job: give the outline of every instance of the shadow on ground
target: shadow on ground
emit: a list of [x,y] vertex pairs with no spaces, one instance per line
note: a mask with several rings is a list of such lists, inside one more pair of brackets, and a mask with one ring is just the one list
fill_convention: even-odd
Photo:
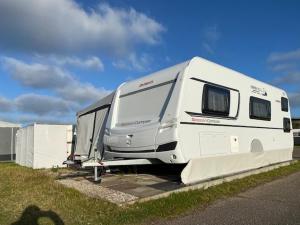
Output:
[[38,207],[34,205],[30,205],[25,209],[19,219],[15,222],[10,225],[39,225],[39,219],[43,218],[47,218],[51,220],[52,224],[57,225],[64,225],[64,223],[63,221],[58,214],[50,210],[48,211],[44,211],[42,210]]

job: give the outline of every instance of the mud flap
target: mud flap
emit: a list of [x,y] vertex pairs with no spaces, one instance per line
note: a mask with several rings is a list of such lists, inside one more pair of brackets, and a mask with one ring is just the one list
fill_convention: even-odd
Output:
[[219,177],[233,174],[274,164],[281,162],[284,162],[292,160],[292,149],[286,149],[282,150],[278,150],[261,152],[236,154],[210,157],[193,159],[188,163],[181,173],[181,179],[182,183],[188,185]]

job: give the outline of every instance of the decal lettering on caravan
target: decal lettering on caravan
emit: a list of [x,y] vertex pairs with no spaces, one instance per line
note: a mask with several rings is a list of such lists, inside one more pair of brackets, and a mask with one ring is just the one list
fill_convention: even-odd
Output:
[[142,121],[136,121],[124,123],[120,123],[121,126],[136,125],[145,124],[151,122],[151,120],[144,120]]
[[267,93],[265,89],[264,88],[260,88],[253,85],[251,85],[250,88],[252,89],[252,93],[255,93],[263,96],[267,96]]
[[141,87],[154,83],[154,81],[152,80],[150,81],[148,81],[140,84],[139,87]]
[[220,123],[220,121],[215,119],[202,118],[198,118],[192,117],[192,121],[194,122],[205,123],[212,123],[217,124],[215,123]]

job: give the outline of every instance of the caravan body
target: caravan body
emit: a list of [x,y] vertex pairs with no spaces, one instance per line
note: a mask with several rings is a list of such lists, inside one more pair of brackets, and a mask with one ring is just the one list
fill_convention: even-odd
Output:
[[[108,119],[104,140],[106,147],[106,153],[115,158],[151,158],[158,159],[165,163],[180,164],[189,163],[183,172],[182,178],[192,182],[218,176],[241,171],[292,159],[293,137],[291,132],[290,113],[286,92],[282,90],[201,58],[196,57],[188,61],[150,75],[121,85],[116,92]],[[191,173],[194,169],[202,173],[194,179]]]

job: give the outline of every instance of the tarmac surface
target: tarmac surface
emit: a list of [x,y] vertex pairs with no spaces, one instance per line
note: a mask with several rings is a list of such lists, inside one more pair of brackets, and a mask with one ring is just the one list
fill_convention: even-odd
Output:
[[233,197],[218,201],[204,209],[198,209],[185,216],[178,218],[156,222],[152,223],[158,225],[263,225],[300,225],[300,171],[284,178],[262,185]]

